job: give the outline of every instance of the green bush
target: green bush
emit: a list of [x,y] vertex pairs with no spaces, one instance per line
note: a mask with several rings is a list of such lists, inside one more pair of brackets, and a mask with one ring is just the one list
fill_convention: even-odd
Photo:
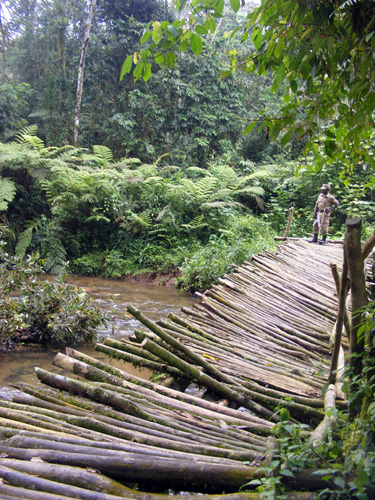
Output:
[[72,260],[69,264],[69,271],[73,274],[85,276],[97,276],[102,273],[105,259],[105,256],[103,252],[96,252],[87,254],[86,254],[79,258]]
[[258,253],[266,249],[272,251],[275,247],[273,239],[274,233],[268,224],[261,220],[253,216],[243,216],[235,219],[230,227],[221,229],[221,237],[212,236],[207,245],[199,249],[185,260],[181,267],[182,275],[178,282],[183,289],[194,291],[204,291],[217,282],[217,279],[221,276],[232,271],[232,264],[240,265],[245,261],[251,259],[251,255]]
[[58,347],[63,346],[77,345],[83,342],[92,342],[96,337],[96,329],[106,322],[105,316],[95,305],[85,292],[72,286],[64,283],[64,276],[59,276],[52,282],[42,279],[42,269],[37,256],[29,257],[24,261],[5,252],[4,243],[0,241],[0,345],[3,349],[20,342],[29,342]]

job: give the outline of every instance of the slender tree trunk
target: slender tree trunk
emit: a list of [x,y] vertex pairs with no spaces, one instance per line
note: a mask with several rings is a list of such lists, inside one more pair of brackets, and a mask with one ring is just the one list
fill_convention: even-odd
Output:
[[74,115],[74,125],[73,140],[73,144],[76,145],[78,140],[78,133],[80,117],[80,111],[82,96],[83,80],[85,64],[85,60],[89,41],[92,22],[96,7],[96,0],[91,0],[91,3],[88,17],[85,25],[83,45],[82,44],[80,60],[78,70],[78,74],[76,96],[76,101]]
[[0,83],[3,84],[5,83],[6,73],[5,74],[6,53],[6,38],[5,29],[3,23],[2,3],[0,0],[0,30],[1,42],[0,40],[1,48],[1,55],[2,65],[1,63],[2,68],[0,78]]

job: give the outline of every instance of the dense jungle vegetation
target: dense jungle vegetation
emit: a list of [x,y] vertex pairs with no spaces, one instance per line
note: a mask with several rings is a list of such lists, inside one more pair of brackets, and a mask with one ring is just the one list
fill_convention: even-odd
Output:
[[[206,37],[204,24],[198,24],[189,50],[183,50],[178,58],[172,50],[153,63],[153,77],[148,72],[136,81],[123,63],[144,56],[143,45],[161,41],[162,25],[154,20],[169,19],[172,34],[183,15],[168,3],[153,0],[127,1],[102,1],[97,4],[67,0],[46,2],[9,0],[0,2],[1,54],[2,62],[0,94],[0,166],[2,174],[1,209],[7,232],[8,252],[23,256],[38,251],[46,272],[57,273],[69,262],[69,273],[117,278],[148,271],[180,274],[179,285],[187,289],[205,290],[219,276],[229,271],[232,262],[239,263],[256,251],[273,248],[273,236],[284,231],[289,206],[296,206],[292,235],[305,236],[312,230],[312,210],[322,182],[329,182],[341,205],[332,219],[331,237],[341,237],[343,224],[347,215],[364,215],[365,230],[370,231],[375,215],[372,201],[371,170],[364,161],[352,164],[349,184],[341,160],[317,161],[315,150],[309,153],[303,149],[308,141],[308,134],[294,131],[288,143],[284,137],[272,139],[272,126],[253,120],[283,112],[283,83],[276,89],[271,70],[256,74],[228,71],[243,48],[232,36],[242,18],[226,6],[225,14]],[[77,74],[84,69],[78,122],[74,118],[77,107]],[[90,12],[93,13],[86,58],[82,59]],[[296,112],[295,122],[303,123],[308,104]],[[258,46],[255,36],[245,49],[248,54]],[[332,125],[328,118],[321,122],[321,134]],[[252,121],[255,127],[244,136],[243,131]],[[324,153],[327,144],[322,140],[317,147]],[[244,17],[252,7],[245,6]]]
[[[374,107],[375,3],[371,0],[264,0],[256,7],[237,0],[192,1],[122,0],[83,1],[61,0],[1,0],[0,7],[1,70],[0,79],[0,165],[2,176],[0,207],[3,220],[2,273],[6,273],[1,298],[3,309],[16,280],[22,281],[29,268],[42,265],[46,272],[57,273],[68,267],[69,272],[118,278],[145,271],[180,272],[179,284],[188,289],[204,290],[235,263],[264,248],[272,249],[274,235],[283,232],[289,207],[296,207],[292,235],[305,236],[312,230],[312,210],[322,183],[329,182],[340,204],[331,221],[330,236],[341,238],[346,217],[363,217],[363,240],[374,230]],[[321,492],[321,498],[371,498],[375,481],[374,412],[374,308],[371,302],[358,333],[365,340],[355,368],[348,368],[350,412],[336,414],[338,425],[319,449],[312,449],[284,410],[279,431],[280,454],[269,468],[274,474],[257,487],[268,498],[281,497],[284,490],[283,479],[298,469],[315,467],[335,485]],[[90,322],[83,326],[82,335],[89,339],[98,319],[94,310]],[[25,311],[17,311],[13,318],[21,318]]]

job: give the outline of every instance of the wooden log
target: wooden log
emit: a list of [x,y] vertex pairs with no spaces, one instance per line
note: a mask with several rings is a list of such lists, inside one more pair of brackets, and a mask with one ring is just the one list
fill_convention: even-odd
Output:
[[125,361],[129,362],[136,366],[146,368],[154,372],[158,372],[171,375],[177,377],[180,375],[178,371],[171,367],[158,361],[155,361],[156,357],[153,357],[153,360],[147,359],[145,357],[128,353],[123,349],[113,347],[113,345],[118,345],[119,343],[116,344],[109,339],[105,339],[105,344],[97,343],[95,346],[95,350],[107,354],[110,358],[117,359],[121,359]]
[[330,384],[326,391],[325,398],[325,416],[323,420],[316,428],[312,433],[310,437],[310,441],[314,447],[321,445],[326,438],[328,434],[332,431],[333,426],[336,422],[335,407],[336,389],[334,384]]
[[[235,410],[200,398],[195,396],[177,391],[146,380],[139,379],[141,385],[134,385],[137,391],[144,393],[146,397],[157,394],[166,397],[165,404],[172,405],[171,398],[183,403],[182,409],[186,410],[193,405],[194,412],[202,417],[206,417],[212,419],[217,419],[219,414],[221,420],[229,425],[235,425],[239,426],[244,425],[253,426],[256,432],[260,432],[265,429],[269,432],[272,428],[274,424],[253,415]],[[77,400],[61,392],[50,394],[51,389],[40,388],[36,388],[23,384],[20,388],[26,392],[37,396],[53,403],[55,401],[61,404],[61,400],[66,402],[70,405],[74,404],[78,407],[82,407],[90,409],[93,411],[98,411],[91,401],[81,399]],[[83,361],[87,360],[93,367],[95,364],[95,359],[68,348],[69,355]],[[125,372],[122,372],[128,384],[133,384],[134,378]],[[103,366],[100,362],[97,366]],[[258,437],[258,440],[263,439]]]
[[142,346],[151,352],[158,355],[170,363],[179,368],[182,372],[191,377],[199,384],[201,384],[207,387],[226,398],[231,400],[265,418],[267,418],[273,421],[278,421],[278,418],[269,410],[254,402],[239,392],[237,386],[231,388],[207,375],[201,371],[173,355],[150,340],[145,339]]
[[[200,356],[186,346],[170,335],[163,329],[150,320],[142,313],[133,306],[130,305],[126,310],[161,338],[162,340],[175,349],[181,352],[195,363],[203,368],[208,373],[219,380],[229,384],[234,384],[233,380],[229,377],[224,375],[211,364],[206,361]],[[160,359],[166,360],[165,357]],[[144,343],[141,344],[144,348]]]
[[[218,419],[233,422],[233,419],[228,419],[224,416],[229,412],[223,412],[223,407],[220,405],[210,405],[210,408],[215,408],[215,412],[201,409],[196,404],[201,400],[198,398],[188,398],[194,405],[188,404],[184,402],[176,401],[161,395],[156,396],[154,391],[125,382],[121,378],[110,375],[103,372],[99,375],[97,375],[98,370],[80,361],[72,359],[60,353],[55,358],[54,363],[72,372],[80,374],[91,380],[99,380],[109,382],[114,385],[127,387],[132,390],[126,394],[133,392],[139,394],[143,394],[147,397],[147,401],[153,401],[159,404],[174,408],[180,412],[183,411],[192,413],[194,418],[198,415],[202,417]],[[263,424],[266,428],[271,427],[265,422],[253,417],[247,419],[258,425]],[[157,423],[146,423],[141,424],[143,425],[157,427]],[[220,434],[221,439],[224,439],[225,430],[221,429]],[[209,425],[206,420],[204,427],[208,433]],[[238,416],[242,413],[232,411],[231,414]],[[114,387],[101,385],[103,387],[113,389]],[[236,418],[237,424],[242,421]],[[246,439],[243,435],[241,439]],[[131,418],[127,416],[127,419]]]
[[[18,465],[17,469],[9,467],[11,463],[15,464],[16,461],[5,460],[6,466],[4,464],[4,460],[0,460],[0,477],[10,485],[25,488],[29,490],[38,490],[63,497],[81,498],[87,500],[118,500],[126,498],[128,490],[115,481],[108,478],[103,479],[102,475],[91,473],[81,469],[75,468],[73,474],[73,468],[66,466],[59,466],[48,464],[43,468],[41,463],[32,462],[28,462],[29,467],[22,467],[23,471],[20,471],[20,461],[17,461]],[[68,478],[70,483],[66,484]],[[26,498],[30,498],[29,493]],[[77,482],[80,486],[76,486]]]
[[101,473],[117,480],[139,483],[143,485],[151,484],[162,485],[170,485],[171,477],[175,488],[198,488],[204,492],[207,488],[222,492],[224,488],[227,492],[235,490],[252,479],[261,477],[262,473],[256,468],[240,464],[231,466],[201,462],[194,462],[190,460],[176,460],[160,458],[155,459],[138,455],[126,455],[122,459],[94,454],[69,454],[56,451],[44,450],[32,450],[12,448],[0,444],[0,450],[11,458],[27,460],[37,457],[46,462],[51,463],[89,468],[100,471]]
[[367,239],[363,245],[362,250],[362,259],[365,261],[375,247],[375,230],[372,235]]

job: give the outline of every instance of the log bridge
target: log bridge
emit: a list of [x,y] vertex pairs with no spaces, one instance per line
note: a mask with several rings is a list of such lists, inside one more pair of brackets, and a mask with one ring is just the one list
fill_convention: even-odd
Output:
[[[338,294],[334,276],[340,272],[343,260],[342,244],[312,245],[302,240],[284,242],[275,254],[266,252],[239,266],[204,293],[191,309],[183,308],[180,316],[172,314],[154,324],[132,305],[127,309],[142,325],[131,338],[120,340],[107,339],[96,345],[96,350],[109,356],[151,369],[155,374],[150,381],[131,375],[124,370],[69,348],[55,357],[56,373],[34,368],[42,384],[14,386],[10,399],[0,400],[0,498],[7,499],[53,500],[71,498],[102,500],[132,499],[159,500],[181,496],[181,491],[188,491],[184,499],[214,500],[220,497],[235,500],[260,498],[258,493],[237,493],[242,486],[266,474],[261,466],[272,454],[274,426],[279,422],[281,408],[288,409],[292,421],[308,425],[306,432],[311,433],[312,444],[328,431],[331,421],[325,414],[325,407],[345,408],[347,403],[341,388],[340,372],[349,343],[344,333],[341,337],[334,372],[331,365],[338,308]],[[296,489],[302,486],[308,490],[326,487],[327,483],[306,471],[293,479]],[[287,493],[286,498],[315,499],[315,493]],[[322,397],[330,376],[330,387]],[[172,488],[168,495],[159,493]]]

